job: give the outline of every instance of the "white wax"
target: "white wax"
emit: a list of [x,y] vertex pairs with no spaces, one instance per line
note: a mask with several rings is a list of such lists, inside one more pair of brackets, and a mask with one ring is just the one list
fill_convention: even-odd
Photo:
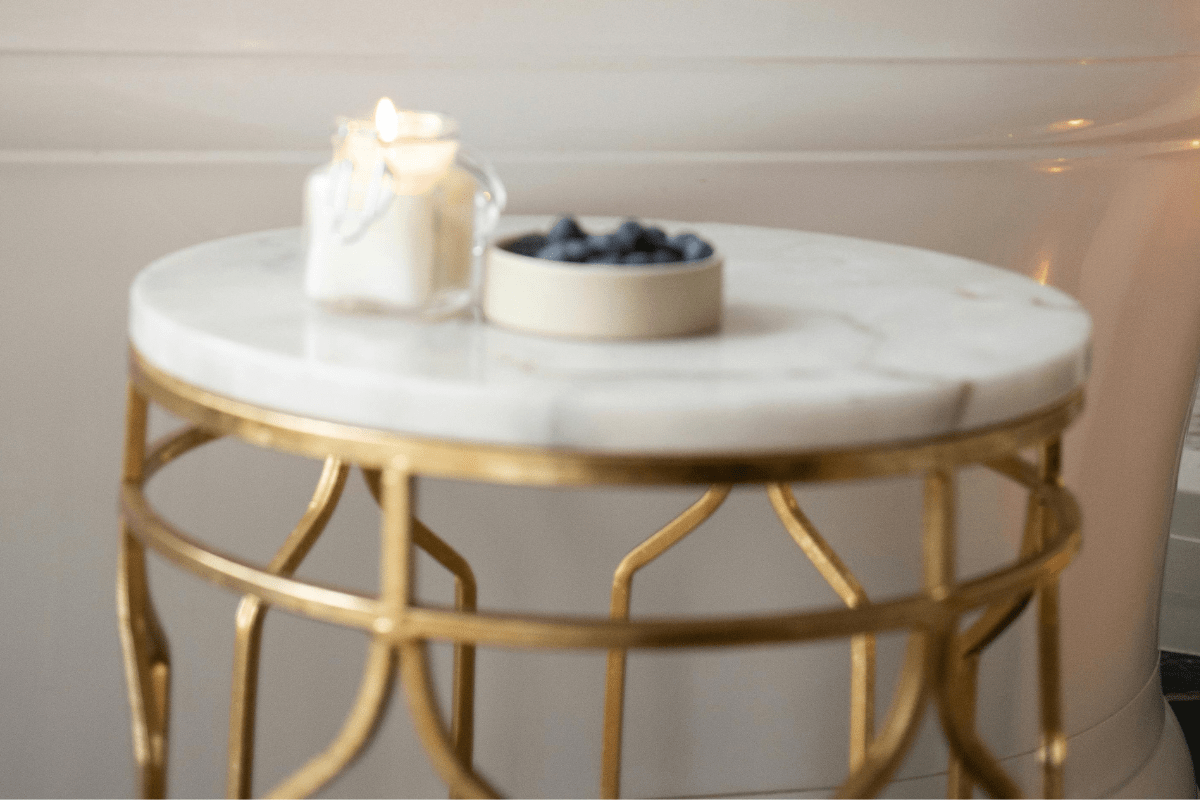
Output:
[[380,216],[359,237],[347,242],[334,230],[334,209],[331,195],[329,169],[324,167],[311,173],[305,186],[305,205],[308,241],[305,280],[306,293],[314,299],[331,302],[409,309],[418,309],[429,299],[433,289],[434,243],[434,206],[429,195],[394,195]]

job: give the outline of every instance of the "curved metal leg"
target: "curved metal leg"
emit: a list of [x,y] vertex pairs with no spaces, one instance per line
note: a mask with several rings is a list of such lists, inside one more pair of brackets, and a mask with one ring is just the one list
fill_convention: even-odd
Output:
[[127,684],[132,712],[134,753],[139,771],[139,796],[146,798],[165,797],[166,783],[170,682],[170,660],[167,640],[150,601],[144,558],[144,546],[130,533],[123,528],[118,561],[118,613]]
[[[1025,609],[1033,595],[1030,591],[1017,598],[987,608],[977,620],[957,637],[957,646],[952,665],[955,669],[956,693],[957,700],[955,708],[962,726],[974,730],[977,700],[977,683],[981,654]],[[1031,492],[1026,509],[1024,528],[1018,558],[1024,559],[1032,555],[1039,548],[1044,514],[1035,492]],[[947,784],[947,798],[971,798],[974,784],[970,772],[956,755],[951,751]]]
[[299,770],[274,788],[267,796],[274,798],[293,798],[309,796],[318,790],[345,768],[360,754],[374,736],[390,701],[396,665],[396,652],[394,647],[384,639],[374,639],[371,644],[363,677],[358,694],[350,712],[336,737],[324,751],[311,759]]
[[396,666],[397,650],[390,637],[398,628],[410,601],[412,569],[412,477],[400,467],[384,470],[381,477],[380,615],[374,627],[379,635],[372,639],[362,683],[354,705],[337,736],[326,749],[271,792],[270,797],[300,797],[313,793],[351,763],[372,738],[391,698]]
[[[613,581],[610,614],[612,619],[628,620],[630,611],[632,580],[637,570],[654,560],[680,541],[715,513],[731,491],[730,485],[717,485],[710,488],[699,500],[625,556],[616,569]],[[627,655],[625,650],[610,650],[607,660],[604,711],[600,798],[619,798],[625,682]]]
[[[473,758],[475,670],[476,650],[475,645],[462,643],[453,647],[453,686],[451,720],[451,734],[458,757],[470,766]],[[455,577],[455,606],[457,610],[472,612],[477,609],[477,583],[472,569],[466,559],[418,519],[412,518],[413,543],[425,551]],[[377,503],[382,504],[380,471],[364,469],[363,474],[366,483]]]
[[457,749],[443,723],[437,704],[428,664],[427,647],[425,641],[410,641],[401,645],[401,678],[412,717],[419,737],[436,770],[447,783],[453,796],[475,798],[492,798],[500,796],[495,788],[458,755]]
[[[973,728],[976,723],[977,688],[980,659],[979,653],[973,653],[965,657],[956,656],[954,664],[958,669],[954,679],[957,683],[958,712],[963,725]],[[946,797],[960,799],[973,797],[974,782],[970,772],[962,760],[957,754],[951,751],[948,764]]]
[[[152,605],[146,571],[144,545],[135,537],[122,519],[118,557],[117,602],[119,625],[132,718],[133,748],[139,772],[139,795],[146,798],[165,797],[168,739],[170,676],[170,661],[167,639]],[[148,406],[146,400],[131,385],[128,389],[123,483],[141,483],[144,473]]]
[[993,797],[1022,797],[1021,789],[1004,771],[999,762],[977,735],[966,714],[962,713],[967,701],[956,651],[957,647],[951,628],[935,636],[935,667],[932,676],[942,728],[953,753],[963,769]]
[[[380,597],[387,616],[378,622],[391,633],[402,633],[405,615],[412,603],[413,551],[420,527],[414,517],[414,479],[401,464],[379,472],[377,494],[382,514],[382,532]],[[428,754],[454,796],[493,797],[498,794],[459,757],[457,745],[451,742],[438,711],[428,666],[426,643],[402,638],[398,644],[401,655],[401,674],[405,692],[417,731]],[[437,551],[444,556],[453,550],[442,542],[443,549]]]
[[914,741],[922,718],[928,695],[930,666],[933,659],[931,635],[917,631],[910,634],[898,683],[887,718],[881,731],[868,745],[862,765],[851,773],[834,796],[841,798],[874,796],[890,780]]
[[[231,695],[228,764],[226,790],[228,797],[244,798],[251,796],[253,767],[257,688],[263,624],[269,606],[258,596],[247,595],[241,600],[236,613],[236,637]],[[270,572],[286,576],[293,574],[324,530],[338,503],[349,471],[349,465],[330,457],[325,462],[322,472],[307,509],[267,567]]]
[[[1058,597],[1059,591],[1059,578],[1055,575],[1044,581],[1038,591],[1039,659],[1039,674],[1042,738],[1039,754],[1042,764],[1042,794],[1048,798],[1064,797],[1064,767],[1067,745],[1062,716]],[[1044,483],[1061,486],[1061,440],[1055,437],[1042,448],[1039,475]],[[1044,545],[1054,531],[1049,524],[1048,514],[1042,513],[1043,524],[1040,529],[1040,544]]]
[[[933,637],[934,668],[931,677],[943,730],[949,743],[952,756],[993,796],[1017,797],[1021,795],[1020,789],[1003,770],[976,734],[973,727],[964,724],[963,710],[967,699],[962,689],[958,639],[951,619]],[[956,509],[954,476],[949,470],[935,469],[926,475],[923,511],[923,549],[926,592],[936,600],[943,599],[952,591],[955,583],[955,517]]]
[[1064,769],[1067,751],[1067,741],[1062,721],[1061,704],[1061,683],[1059,643],[1058,579],[1048,579],[1038,592],[1039,642],[1039,672],[1042,736],[1039,758],[1042,764],[1042,796],[1048,798],[1062,798],[1065,792]]
[[[849,608],[859,608],[871,602],[861,584],[800,508],[796,499],[787,484],[767,485],[768,496],[774,510],[788,532],[823,578]],[[874,634],[867,633],[851,636],[851,699],[849,757],[849,770],[852,774],[864,764],[869,744],[874,735],[876,668],[876,639]]]

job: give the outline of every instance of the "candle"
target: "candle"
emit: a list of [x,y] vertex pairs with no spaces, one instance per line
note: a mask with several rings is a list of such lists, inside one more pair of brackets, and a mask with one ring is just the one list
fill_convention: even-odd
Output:
[[[311,173],[304,189],[308,236],[306,287],[307,295],[334,307],[400,311],[422,311],[446,284],[438,270],[439,251],[450,249],[437,243],[446,217],[462,216],[443,207],[447,197],[463,194],[446,188],[458,150],[455,124],[444,116],[427,112],[397,111],[390,100],[384,97],[377,106],[374,125],[364,120],[343,120],[335,139],[333,162]],[[457,235],[471,236],[469,229]]]

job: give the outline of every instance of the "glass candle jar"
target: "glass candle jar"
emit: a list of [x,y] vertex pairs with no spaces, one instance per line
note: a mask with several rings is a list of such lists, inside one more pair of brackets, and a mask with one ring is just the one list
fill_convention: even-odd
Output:
[[487,162],[460,146],[456,121],[435,112],[396,111],[385,98],[377,109],[375,125],[363,120],[340,120],[332,162],[311,172],[305,185],[306,249],[305,292],[331,310],[399,313],[426,319],[440,319],[473,305],[477,296],[486,241],[505,203],[505,188]]

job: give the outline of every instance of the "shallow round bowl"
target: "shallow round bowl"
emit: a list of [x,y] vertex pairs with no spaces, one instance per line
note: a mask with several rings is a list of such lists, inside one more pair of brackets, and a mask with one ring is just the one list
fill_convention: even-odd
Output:
[[483,310],[488,321],[509,328],[545,335],[598,339],[650,339],[701,334],[716,330],[721,322],[723,257],[717,251],[704,260],[645,265],[616,265],[560,262],[520,255],[504,248],[518,237],[511,237],[489,248],[483,295]]

